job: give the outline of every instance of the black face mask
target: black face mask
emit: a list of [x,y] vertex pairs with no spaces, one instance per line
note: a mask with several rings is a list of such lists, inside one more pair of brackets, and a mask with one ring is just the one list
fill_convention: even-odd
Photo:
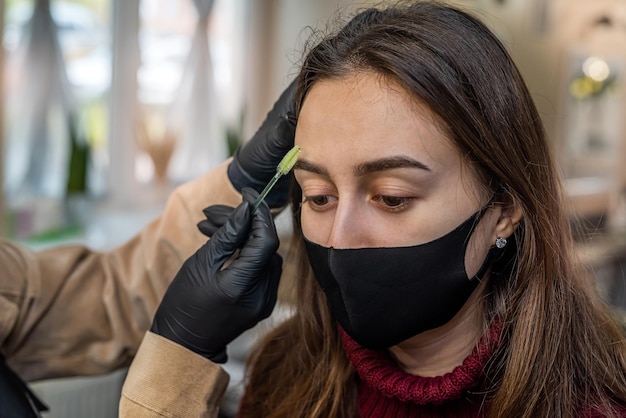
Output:
[[478,273],[470,279],[465,270],[464,260],[469,239],[486,209],[483,208],[449,233],[428,243],[407,247],[340,249],[328,248],[304,239],[306,250],[315,275],[328,300],[331,311],[346,333],[362,346],[373,349],[390,347],[422,332],[442,326],[451,320],[459,311],[476,288],[491,262],[492,248]]

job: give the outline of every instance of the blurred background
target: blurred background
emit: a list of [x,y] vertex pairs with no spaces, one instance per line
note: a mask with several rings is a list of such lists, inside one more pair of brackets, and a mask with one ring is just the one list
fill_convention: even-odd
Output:
[[[0,235],[37,249],[76,241],[98,249],[112,248],[130,237],[160,212],[171,189],[220,163],[258,127],[271,105],[295,74],[307,39],[315,30],[325,30],[339,16],[347,16],[358,9],[385,1],[313,0],[4,0],[0,9],[0,33],[2,37],[0,123]],[[626,2],[619,0],[459,0],[452,2],[472,10],[488,24],[506,45],[527,81],[539,109],[564,176],[582,261],[593,273],[604,296],[622,313],[626,307],[625,267],[626,263]],[[108,376],[38,382],[34,386],[54,410],[48,417],[115,417],[123,371]],[[225,406],[223,415],[228,416],[231,406]]]

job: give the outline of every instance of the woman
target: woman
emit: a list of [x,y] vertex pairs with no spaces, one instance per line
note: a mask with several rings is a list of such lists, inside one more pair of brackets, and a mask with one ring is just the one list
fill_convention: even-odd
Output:
[[[466,416],[575,416],[586,407],[609,413],[611,401],[626,403],[626,365],[624,338],[593,291],[591,282],[577,270],[561,191],[540,118],[520,76],[503,47],[483,25],[465,13],[436,4],[418,3],[402,8],[363,12],[335,36],[325,39],[308,54],[300,74],[296,101],[299,112],[296,139],[307,162],[294,171],[304,198],[295,197],[296,219],[304,235],[308,256],[330,306],[328,312],[323,293],[304,267],[298,313],[270,336],[253,360],[249,389],[241,416],[280,416],[280,407],[291,409],[292,416],[308,416],[317,409],[327,416],[354,416],[355,409],[365,416],[381,416],[395,408],[410,417],[428,411]],[[412,264],[394,251],[352,253],[352,260],[341,262],[342,251],[322,248],[398,247],[426,243],[448,233],[474,213],[478,213],[465,258],[465,267],[470,278],[495,254],[489,272],[473,279],[476,289],[468,291],[449,283],[448,293],[438,288],[455,256],[453,248],[424,244],[424,256],[437,259],[436,271],[423,271],[433,289],[403,284],[386,295],[383,288],[403,278],[387,276],[387,280],[368,290],[350,270],[373,261]],[[417,318],[415,324],[403,323],[395,336],[392,323],[373,321],[388,314],[401,316],[392,309],[394,298],[427,306],[410,308],[425,314],[447,303],[456,289],[468,303],[444,307],[441,322]],[[362,349],[355,340],[378,349],[376,332],[391,356]],[[425,388],[421,390],[386,389],[401,382]],[[270,376],[291,376],[282,383],[261,385]],[[504,249],[488,250],[500,237],[508,241]],[[458,366],[472,379],[457,382]],[[378,161],[378,171],[355,170]],[[337,329],[331,311],[348,335]],[[457,385],[450,394],[440,392],[450,385]],[[402,375],[402,371],[424,377],[414,379]],[[364,277],[378,277],[363,268]],[[375,301],[388,296],[387,306]],[[381,368],[393,376],[381,377]],[[415,405],[400,401],[414,399]],[[257,413],[266,404],[269,410]]]
[[[246,389],[239,417],[479,417],[563,417],[626,416],[626,345],[624,335],[597,294],[592,281],[578,269],[557,172],[539,116],[522,79],[503,46],[483,24],[463,11],[436,3],[418,2],[382,10],[370,9],[359,14],[342,29],[314,46],[305,58],[297,81],[296,102],[297,124],[295,142],[303,151],[294,171],[296,182],[292,203],[301,271],[296,283],[297,304],[293,316],[269,333],[250,359]],[[155,323],[163,323],[163,313],[157,312]]]

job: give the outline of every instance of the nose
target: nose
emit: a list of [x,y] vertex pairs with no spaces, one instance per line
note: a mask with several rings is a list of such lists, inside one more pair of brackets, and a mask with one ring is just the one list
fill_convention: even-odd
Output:
[[367,209],[355,202],[346,199],[340,200],[336,209],[332,224],[327,240],[326,246],[340,249],[353,248],[360,248],[372,246],[373,238],[371,235],[373,228],[367,226],[370,220],[367,214]]

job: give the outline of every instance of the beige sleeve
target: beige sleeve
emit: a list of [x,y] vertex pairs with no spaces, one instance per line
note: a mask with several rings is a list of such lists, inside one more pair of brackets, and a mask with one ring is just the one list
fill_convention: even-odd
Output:
[[203,176],[176,188],[169,198],[163,213],[125,244],[109,252],[95,252],[80,246],[66,246],[40,252],[34,252],[6,241],[0,241],[0,348],[11,366],[26,380],[63,376],[100,374],[130,364],[151,321],[162,295],[185,259],[207,240],[195,226],[204,218],[202,208],[218,203],[236,206],[241,202],[241,197],[229,183],[226,173],[227,161]]
[[193,352],[156,334],[147,331],[123,385],[119,411],[122,418],[167,417],[218,417],[220,401],[227,387],[229,379],[228,375],[220,366]]

